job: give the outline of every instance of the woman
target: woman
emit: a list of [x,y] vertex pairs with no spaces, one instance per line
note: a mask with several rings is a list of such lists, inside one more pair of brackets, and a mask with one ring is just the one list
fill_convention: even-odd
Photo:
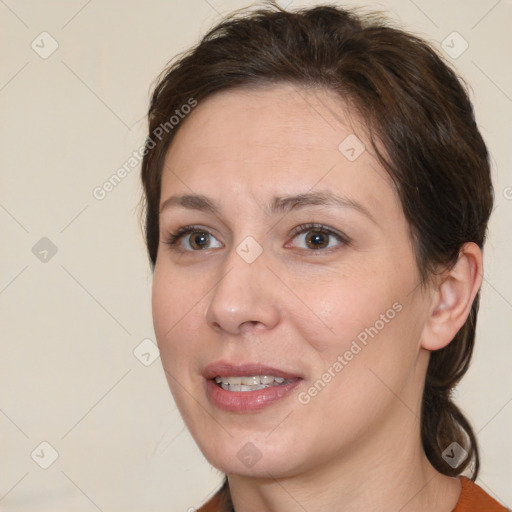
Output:
[[482,273],[482,250],[493,199],[487,150],[475,123],[471,103],[455,74],[425,42],[375,19],[363,19],[348,11],[327,6],[291,12],[272,6],[226,19],[162,74],[153,94],[149,112],[149,130],[142,170],[145,199],[146,242],[153,269],[153,319],[162,362],[172,394],[190,431],[206,458],[228,476],[222,490],[200,510],[244,511],[428,511],[506,510],[474,483],[479,467],[477,442],[471,426],[449,396],[467,369],[472,353]]

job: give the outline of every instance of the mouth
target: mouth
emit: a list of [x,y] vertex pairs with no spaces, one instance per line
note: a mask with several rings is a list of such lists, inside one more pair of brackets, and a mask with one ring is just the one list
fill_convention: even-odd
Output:
[[265,365],[257,364],[249,364],[235,365],[223,362],[219,362],[206,367],[203,373],[206,380],[206,393],[209,400],[215,407],[231,412],[248,412],[260,410],[285,398],[299,383],[303,378],[299,375]]
[[277,386],[285,386],[298,379],[298,377],[290,379],[285,379],[284,377],[280,377],[268,375],[258,375],[256,376],[216,376],[214,380],[219,387],[226,391],[237,392],[245,392],[256,391]]

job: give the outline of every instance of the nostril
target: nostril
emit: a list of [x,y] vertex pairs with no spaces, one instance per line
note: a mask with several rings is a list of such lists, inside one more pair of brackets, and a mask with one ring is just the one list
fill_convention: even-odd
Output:
[[240,332],[243,333],[241,332],[251,331],[255,329],[260,325],[261,325],[261,322],[257,321],[244,321],[240,326]]

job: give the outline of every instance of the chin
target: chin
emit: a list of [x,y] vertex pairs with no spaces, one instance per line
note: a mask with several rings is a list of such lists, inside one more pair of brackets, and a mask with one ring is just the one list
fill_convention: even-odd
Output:
[[256,478],[281,478],[295,475],[305,465],[306,455],[297,450],[297,446],[293,446],[285,437],[270,443],[265,438],[266,434],[258,433],[254,435],[249,431],[245,435],[241,434],[236,437],[230,437],[226,434],[222,439],[216,439],[210,436],[201,439],[202,436],[195,437],[197,443],[204,456],[212,466],[229,475],[237,475]]

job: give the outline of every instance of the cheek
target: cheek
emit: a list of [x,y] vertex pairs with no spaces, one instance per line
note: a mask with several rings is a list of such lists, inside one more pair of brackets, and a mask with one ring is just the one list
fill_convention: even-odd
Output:
[[327,279],[314,281],[314,287],[311,282],[299,284],[295,289],[304,304],[302,309],[310,314],[294,315],[301,323],[300,330],[313,348],[320,353],[329,353],[347,350],[353,340],[358,339],[363,342],[373,332],[386,330],[394,319],[400,306],[394,303],[400,303],[401,292],[400,286],[388,279],[379,279],[378,274],[368,270],[362,273],[360,268],[358,272],[352,271]]
[[171,274],[157,265],[154,272],[152,294],[152,304],[153,324],[162,361],[166,368],[172,369],[180,367],[182,361],[186,358],[188,353],[192,348],[192,343],[199,338],[194,334],[200,323],[194,317],[197,313],[199,304],[196,303],[200,300],[200,293],[185,293],[184,290],[191,289],[190,284],[186,285],[175,278],[171,278]]
[[194,363],[198,350],[197,346],[200,342],[200,337],[195,331],[199,323],[193,315],[198,313],[194,306],[198,299],[184,292],[185,288],[160,269],[155,268],[152,293],[152,308],[154,329],[159,350],[161,363],[166,379],[175,402],[187,422],[189,398],[183,389],[190,389],[191,379],[198,379],[193,375]]
[[[373,293],[365,293],[362,288],[348,298],[341,294],[323,303],[327,313],[325,321],[333,326],[334,334],[329,336],[321,335],[310,330],[308,339],[318,357],[308,383],[322,392],[318,392],[310,387],[306,392],[308,396],[303,396],[303,403],[311,397],[319,411],[323,407],[337,405],[332,410],[333,417],[347,418],[360,418],[363,422],[363,417],[377,415],[394,396],[390,389],[398,392],[406,386],[406,382],[413,377],[421,334],[421,305],[396,288],[387,288],[387,292],[373,289]],[[328,311],[327,302],[333,306]]]
[[352,414],[359,414],[362,404],[372,404],[376,412],[378,402],[390,398],[389,390],[379,379],[383,380],[392,390],[401,388],[415,364],[421,332],[422,304],[411,292],[415,273],[397,275],[390,267],[386,271],[348,274],[303,293],[304,302],[308,303],[322,321],[311,321],[312,317],[303,318],[299,330],[311,348],[312,361],[309,386],[317,384],[318,389],[329,389],[318,398],[313,388],[311,396],[318,404],[335,403],[340,407],[336,410],[352,410]]

